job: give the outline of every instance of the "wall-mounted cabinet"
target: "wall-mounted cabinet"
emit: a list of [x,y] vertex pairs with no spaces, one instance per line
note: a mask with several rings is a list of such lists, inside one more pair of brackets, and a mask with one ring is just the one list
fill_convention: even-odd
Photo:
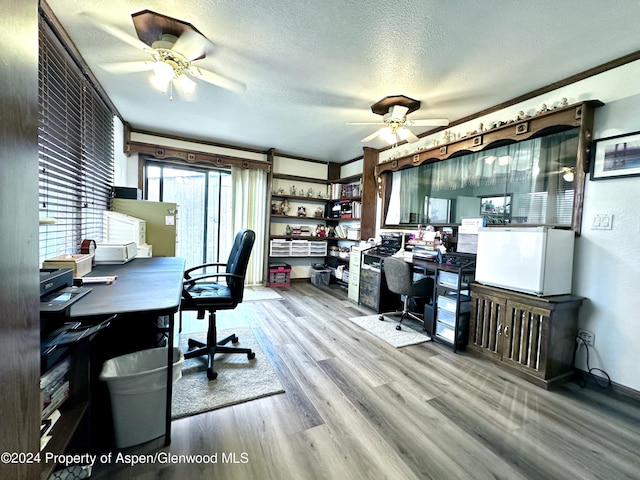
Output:
[[488,223],[519,225],[546,225],[580,230],[585,176],[589,170],[590,148],[595,108],[603,104],[598,101],[588,101],[527,116],[523,114],[516,119],[498,123],[488,128],[480,127],[477,131],[411,155],[382,162],[374,166],[380,194],[383,198],[382,224],[391,228],[404,225],[460,223],[461,218],[485,217]]

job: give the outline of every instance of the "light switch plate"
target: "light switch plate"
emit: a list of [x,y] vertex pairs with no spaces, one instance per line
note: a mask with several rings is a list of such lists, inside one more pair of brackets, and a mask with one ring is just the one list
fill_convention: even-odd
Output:
[[612,230],[613,216],[612,214],[596,214],[593,218],[592,226],[591,228],[595,230]]

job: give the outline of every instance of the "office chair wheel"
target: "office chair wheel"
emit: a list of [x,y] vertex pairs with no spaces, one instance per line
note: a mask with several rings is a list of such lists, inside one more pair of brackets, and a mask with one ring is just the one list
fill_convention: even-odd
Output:
[[379,321],[383,321],[384,320],[384,316],[383,315],[379,315],[378,319]]
[[207,368],[207,376],[209,380],[214,380],[217,378],[218,374],[218,373],[209,368]]
[[251,360],[255,358],[255,352],[249,352],[247,355],[248,360]]
[[237,344],[239,341],[238,336],[234,334],[231,339],[230,341],[234,344]]
[[401,325],[399,324],[397,325],[396,325],[395,329],[400,331],[401,329],[402,331]]

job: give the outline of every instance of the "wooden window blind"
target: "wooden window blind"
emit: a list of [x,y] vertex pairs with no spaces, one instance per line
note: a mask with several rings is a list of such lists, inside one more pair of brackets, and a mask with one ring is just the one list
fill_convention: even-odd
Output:
[[102,212],[108,208],[114,177],[113,142],[113,113],[103,101],[46,21],[41,18],[39,32],[39,194],[40,216],[55,218],[55,224],[40,226],[40,261],[63,254],[77,253],[82,239],[91,238],[98,241],[102,240]]

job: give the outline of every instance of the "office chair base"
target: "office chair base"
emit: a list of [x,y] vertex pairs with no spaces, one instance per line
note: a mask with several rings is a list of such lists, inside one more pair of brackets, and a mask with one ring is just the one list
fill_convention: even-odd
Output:
[[195,358],[201,356],[208,356],[208,361],[207,376],[209,380],[215,380],[218,374],[213,370],[213,363],[214,355],[219,353],[240,354],[246,354],[249,361],[255,358],[255,353],[249,348],[234,347],[225,345],[228,343],[236,344],[240,341],[234,333],[217,342],[213,347],[209,347],[206,343],[192,339],[188,339],[188,351],[184,353],[185,359]]
[[381,321],[383,321],[385,316],[389,316],[400,315],[400,319],[398,323],[395,328],[397,330],[402,330],[402,323],[406,318],[410,318],[414,320],[419,321],[424,323],[424,320],[422,316],[408,311],[395,311],[397,312],[392,312],[384,314],[380,314],[378,318]]

